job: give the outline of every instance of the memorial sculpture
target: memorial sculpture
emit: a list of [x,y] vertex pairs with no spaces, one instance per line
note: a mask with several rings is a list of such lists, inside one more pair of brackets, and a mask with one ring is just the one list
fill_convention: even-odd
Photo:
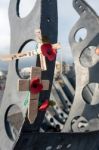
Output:
[[[75,97],[74,95],[74,91],[71,85],[65,77],[61,75],[62,80],[68,85],[69,89],[74,97],[73,105],[70,102],[64,93],[59,84],[53,81],[55,65],[58,49],[60,48],[60,44],[57,43],[58,27],[58,17],[57,0],[37,0],[33,9],[28,16],[24,18],[20,18],[19,9],[20,0],[11,0],[9,7],[9,16],[11,32],[11,44],[10,51],[11,55],[1,58],[3,60],[10,61],[9,66],[6,86],[0,109],[0,150],[32,150],[59,150],[59,149],[63,150],[67,149],[74,150],[99,150],[99,114],[98,110],[99,104],[98,105],[99,91],[99,50],[98,46],[99,30],[99,18],[93,9],[83,0],[73,0],[73,5],[76,10],[80,16],[80,18],[70,33],[69,40],[72,51],[74,58],[76,77],[76,86]],[[65,125],[63,125],[53,118],[50,119],[51,123],[55,123],[53,122],[56,121],[57,132],[48,133],[41,130],[42,123],[44,119],[48,114],[50,118],[50,116],[47,109],[51,102],[50,99],[50,93],[52,98],[57,97],[54,110],[56,111],[58,118],[59,116],[58,109],[61,113],[57,103],[58,99],[57,93],[55,93],[55,89],[56,90],[61,93],[63,105],[65,106],[66,116],[61,115],[59,119],[64,121]],[[31,66],[31,74],[29,79],[25,79],[20,75],[19,68],[19,60],[23,57],[31,56],[32,55],[37,55],[37,59],[36,66]],[[24,53],[22,51],[25,45],[31,41],[36,41],[38,44],[38,51],[35,51]],[[78,41],[76,39],[76,35],[81,29],[85,29],[87,34],[85,38]],[[14,128],[10,126],[7,117],[10,119],[11,116],[14,117],[14,121],[17,125],[18,130],[14,130]],[[26,91],[30,91],[30,94],[27,95]],[[23,99],[25,103],[25,107],[23,107]]]

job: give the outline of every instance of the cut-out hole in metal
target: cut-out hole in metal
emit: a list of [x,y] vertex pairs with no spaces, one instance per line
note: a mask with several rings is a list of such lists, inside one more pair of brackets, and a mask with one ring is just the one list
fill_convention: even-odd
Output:
[[99,62],[99,56],[97,55],[96,54],[96,47],[94,46],[89,46],[91,47],[86,47],[88,48],[84,49],[80,57],[80,62],[82,66],[86,67],[90,67],[94,66],[97,62],[98,60]]
[[79,43],[83,41],[83,39],[84,41],[87,36],[87,30],[84,28],[82,28],[78,30],[75,34],[75,41]]
[[[36,60],[37,56],[31,56],[33,57],[29,57],[23,58],[21,59],[16,61],[16,66],[17,64],[16,68],[17,74],[18,74],[20,78],[29,78],[30,74],[30,68],[31,66],[35,66],[36,64]],[[35,51],[34,50],[36,51],[37,47],[37,43],[35,41],[31,41],[26,44],[25,45],[20,51],[21,52]]]
[[60,127],[61,128],[59,124],[56,124],[56,130],[59,131],[60,131]]
[[62,113],[60,113],[61,117],[64,117],[64,114]]
[[74,117],[71,123],[71,128],[73,132],[86,132],[88,129],[89,124],[87,120],[82,116],[76,116],[78,117]]
[[81,116],[77,116],[73,118],[71,122],[71,125],[73,125],[80,117]]
[[86,86],[84,88],[82,92],[82,96],[84,100],[87,104],[94,105],[98,104],[99,102],[99,84],[97,83],[91,83]]
[[88,124],[87,120],[83,120],[78,123],[78,128],[81,130],[85,129],[89,124]]
[[20,109],[17,105],[11,105],[7,110],[5,116],[5,126],[6,132],[10,140],[15,141],[17,138],[23,123],[23,119],[24,121],[22,113]]
[[4,93],[6,82],[7,71],[0,71],[0,103],[1,105],[1,101]]
[[19,16],[22,18],[26,17],[32,10],[34,8],[36,1],[37,0],[27,0],[29,1],[25,0],[20,0],[19,7]]
[[53,123],[54,122],[53,118],[50,118],[50,122]]

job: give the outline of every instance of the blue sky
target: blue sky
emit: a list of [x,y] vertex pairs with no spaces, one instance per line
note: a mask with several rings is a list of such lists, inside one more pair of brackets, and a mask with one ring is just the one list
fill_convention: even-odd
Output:
[[[68,41],[68,36],[71,29],[75,23],[79,18],[78,14],[76,12],[72,6],[72,0],[57,0],[58,2],[58,10],[59,20],[58,37],[58,41],[61,42],[62,48],[63,49],[59,51],[58,58],[60,59],[61,54],[63,59],[64,60],[69,63],[72,61],[73,61],[71,52],[70,47]],[[0,0],[0,54],[7,54],[9,53],[10,45],[10,30],[8,16],[8,11],[9,1],[11,0]],[[32,8],[33,6],[33,1],[37,1],[35,0],[21,0],[21,14],[22,16],[27,15]],[[99,15],[99,0],[86,0],[96,11]]]

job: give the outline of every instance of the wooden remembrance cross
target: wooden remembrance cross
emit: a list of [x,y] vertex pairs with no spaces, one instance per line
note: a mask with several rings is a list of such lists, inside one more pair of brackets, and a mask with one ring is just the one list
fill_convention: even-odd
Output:
[[[42,70],[47,70],[46,62],[45,57],[42,53],[41,50],[41,46],[46,43],[50,43],[49,44],[51,43],[46,39],[45,38],[46,42],[42,41],[45,40],[42,38],[44,38],[41,33],[41,29],[35,29],[35,31],[36,41],[38,45],[36,50],[35,50],[24,52],[14,54],[6,55],[0,55],[0,60],[5,61],[11,61],[24,58],[33,56],[38,55],[40,56],[40,62]],[[56,44],[51,44],[53,49],[56,49],[57,50],[61,48],[61,47],[60,43],[54,43]]]
[[30,79],[22,79],[18,81],[18,89],[20,92],[25,91],[30,91],[30,97],[28,109],[28,118],[31,125],[35,120],[37,116],[38,110],[38,106],[39,94],[41,93],[33,94],[30,90],[30,81],[36,78],[39,78],[40,80],[41,85],[42,83],[43,89],[41,90],[48,90],[49,88],[49,81],[47,80],[42,80],[41,82],[41,68],[39,67],[32,67],[31,70]]

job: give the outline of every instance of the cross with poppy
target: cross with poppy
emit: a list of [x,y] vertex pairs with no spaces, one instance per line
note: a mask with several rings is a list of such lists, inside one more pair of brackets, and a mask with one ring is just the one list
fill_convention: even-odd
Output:
[[40,57],[41,66],[42,70],[46,70],[47,69],[46,64],[45,56],[49,61],[54,61],[56,57],[57,51],[57,49],[61,49],[59,48],[61,47],[59,43],[53,44],[50,43],[47,37],[46,37],[41,34],[41,30],[40,29],[36,29],[38,30],[35,30],[36,38],[36,40],[38,44],[38,48],[37,52],[39,53]]
[[36,50],[38,51],[32,50],[34,51],[30,51],[24,52],[14,54],[6,55],[2,55],[0,56],[0,60],[5,61],[13,61],[19,59],[26,58],[24,57],[29,57],[37,55],[41,56],[40,57],[41,66],[42,70],[47,70],[45,57],[50,61],[54,61],[56,57],[57,52],[58,51],[56,50],[61,48],[60,43],[52,44],[48,41],[47,37],[42,36],[41,34],[41,30],[40,29],[36,29],[38,30],[35,30],[37,45],[38,45]]
[[30,91],[30,97],[28,111],[28,118],[30,123],[33,123],[35,120],[37,116],[38,108],[38,103],[39,105],[38,99],[39,101],[39,96],[40,92],[45,91],[43,90],[48,90],[49,88],[49,81],[47,80],[41,80],[41,68],[39,67],[32,67],[31,70],[30,79],[24,79],[18,80],[18,90],[22,92],[23,91]]

